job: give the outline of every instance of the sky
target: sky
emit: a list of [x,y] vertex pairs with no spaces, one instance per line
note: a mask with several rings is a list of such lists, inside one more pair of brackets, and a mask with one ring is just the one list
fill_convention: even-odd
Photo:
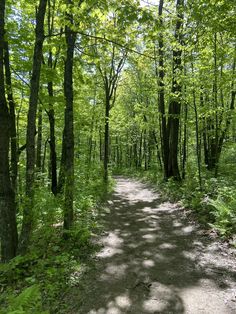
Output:
[[141,7],[142,6],[157,5],[158,5],[159,0],[158,2],[158,0],[140,0]]

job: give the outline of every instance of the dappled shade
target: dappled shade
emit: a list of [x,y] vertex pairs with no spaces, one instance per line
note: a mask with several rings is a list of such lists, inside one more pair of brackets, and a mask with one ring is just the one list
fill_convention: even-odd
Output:
[[106,211],[102,213],[105,231],[102,237],[102,246],[97,255],[95,270],[88,272],[79,284],[84,290],[74,290],[76,300],[75,313],[105,314],[138,313],[205,313],[224,314],[235,313],[234,303],[227,297],[233,296],[233,283],[236,278],[235,266],[229,267],[229,260],[224,267],[224,259],[213,242],[201,235],[198,227],[190,223],[184,216],[184,211],[175,204],[160,201],[159,195],[143,184],[130,180],[119,178],[115,192],[108,202]]

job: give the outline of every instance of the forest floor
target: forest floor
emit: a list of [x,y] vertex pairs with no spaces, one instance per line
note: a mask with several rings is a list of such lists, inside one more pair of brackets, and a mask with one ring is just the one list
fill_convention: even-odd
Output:
[[67,300],[71,304],[69,313],[92,314],[114,314],[129,313],[135,314],[158,313],[182,313],[197,314],[202,313],[217,314],[236,313],[236,272],[235,251],[203,230],[195,222],[190,220],[185,210],[176,204],[162,201],[160,195],[149,186],[136,180],[120,177],[116,177],[117,184],[114,192],[108,201],[106,210],[101,215],[104,233],[98,238],[102,248],[97,254],[94,261],[94,266],[89,268],[81,276],[79,285],[73,288]]

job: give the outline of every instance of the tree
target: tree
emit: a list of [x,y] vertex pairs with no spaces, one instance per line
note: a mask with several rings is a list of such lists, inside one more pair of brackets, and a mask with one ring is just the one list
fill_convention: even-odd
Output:
[[35,158],[35,144],[36,122],[36,117],[38,101],[39,86],[40,80],[40,75],[42,60],[42,53],[44,38],[44,21],[46,10],[47,0],[40,0],[36,15],[35,41],[33,58],[32,73],[30,83],[30,93],[29,106],[27,120],[26,152],[26,158],[27,162],[26,169],[26,200],[23,213],[23,220],[21,233],[20,240],[20,251],[23,252],[27,249],[29,243],[33,225],[34,191]]
[[169,176],[170,178],[169,169],[169,140],[168,136],[169,136],[167,128],[167,122],[165,108],[165,92],[164,87],[165,89],[164,78],[165,74],[164,67],[164,53],[163,30],[163,20],[162,16],[163,12],[163,6],[164,2],[165,1],[161,0],[159,4],[159,8],[158,10],[160,30],[158,41],[158,49],[159,65],[158,63],[159,69],[159,81],[158,79],[159,86],[158,97],[160,118],[161,130],[161,142],[162,156],[164,168],[164,177],[166,180]]
[[0,140],[0,219],[1,255],[2,261],[8,261],[16,255],[17,243],[17,233],[15,199],[15,192],[12,186],[10,178],[9,159],[10,124],[11,122],[8,105],[5,97],[5,93],[4,62],[4,47],[6,47],[4,40],[5,36],[5,32],[4,28],[5,24],[5,0],[1,0],[0,3],[0,135],[1,133]]
[[168,178],[172,177],[177,180],[180,180],[180,175],[178,163],[178,154],[179,132],[180,117],[181,107],[181,92],[182,88],[181,83],[179,76],[180,76],[182,70],[181,59],[182,51],[181,47],[182,41],[183,11],[184,0],[177,0],[176,7],[177,14],[177,18],[175,30],[175,38],[177,43],[176,48],[173,49],[173,73],[171,94],[171,98],[169,106],[168,115],[168,140],[169,144],[168,157],[168,172],[167,176]]
[[[54,195],[58,194],[57,166],[56,138],[55,137],[55,112],[53,103],[54,91],[53,72],[55,72],[59,56],[60,50],[60,43],[56,53],[54,61],[53,58],[53,53],[51,45],[51,36],[53,35],[55,19],[55,8],[56,2],[57,1],[53,0],[52,4],[50,0],[48,2],[48,27],[49,45],[48,60],[47,65],[50,71],[50,74],[48,79],[47,86],[49,101],[47,113],[49,121],[50,129],[50,138],[49,142],[50,148],[50,166],[51,186],[51,190]],[[61,32],[62,34],[62,27]]]
[[[68,23],[65,27],[66,49],[66,54],[64,72],[64,87],[65,107],[64,124],[63,139],[62,148],[64,156],[64,163],[63,168],[65,181],[65,185],[64,216],[64,229],[69,230],[73,223],[73,211],[74,189],[74,130],[73,125],[74,121],[73,114],[73,75],[74,53],[76,37],[76,33],[72,30],[73,24],[73,15],[70,13],[66,13]],[[69,6],[73,4],[72,0],[68,0],[67,3],[69,11]]]
[[16,122],[15,108],[15,104],[13,96],[12,83],[10,66],[10,62],[9,49],[8,40],[5,40],[4,55],[4,62],[5,72],[7,91],[6,89],[7,94],[7,98],[9,107],[10,121],[10,142],[11,160],[10,165],[12,186],[15,193],[17,192],[17,187],[18,165],[18,145],[17,141]]
[[103,69],[99,64],[99,71],[101,74],[103,80],[105,96],[105,120],[104,143],[104,181],[107,182],[108,180],[108,175],[109,153],[109,126],[110,110],[115,102],[118,79],[124,64],[126,58],[127,52],[124,50],[118,60],[116,54],[116,48],[114,44],[112,44],[111,51],[112,49],[110,58],[109,63],[110,70],[107,69],[108,67],[107,63]]

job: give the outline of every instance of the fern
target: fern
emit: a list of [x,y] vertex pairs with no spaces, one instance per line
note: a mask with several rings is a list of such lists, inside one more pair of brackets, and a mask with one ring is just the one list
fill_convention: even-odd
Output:
[[213,210],[212,213],[215,217],[215,221],[214,224],[210,224],[211,226],[216,228],[222,236],[227,236],[235,232],[236,228],[236,218],[235,205],[236,201],[235,198],[231,198],[226,201],[219,197],[215,200],[211,200],[210,199],[209,204],[213,206]]
[[0,313],[2,314],[30,314],[28,313],[35,314],[46,314],[50,313],[42,310],[41,297],[40,291],[38,285],[33,285],[23,290],[18,296],[14,298],[10,298],[9,302],[9,306],[7,310],[8,311],[4,311]]

